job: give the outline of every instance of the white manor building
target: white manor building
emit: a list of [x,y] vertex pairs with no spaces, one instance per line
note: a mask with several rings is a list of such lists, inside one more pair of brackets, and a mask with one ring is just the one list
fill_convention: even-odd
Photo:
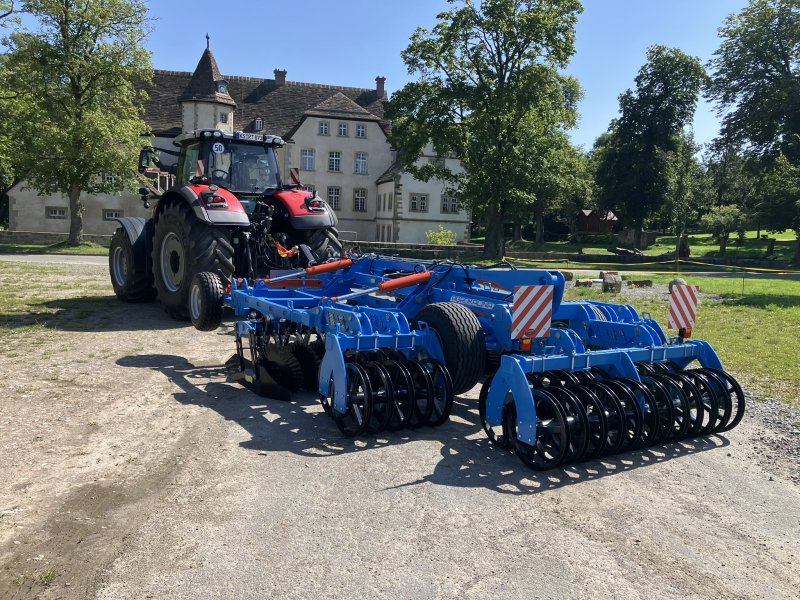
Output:
[[[446,195],[446,185],[438,179],[424,183],[399,169],[396,151],[387,140],[389,124],[382,118],[386,96],[383,77],[377,77],[374,89],[353,88],[286,81],[287,71],[275,69],[273,79],[221,75],[211,50],[207,47],[193,73],[156,70],[145,107],[144,118],[152,130],[154,147],[175,152],[172,140],[180,133],[200,128],[217,128],[231,131],[262,132],[281,136],[289,143],[278,153],[284,182],[298,181],[328,201],[337,213],[341,237],[365,241],[427,243],[426,232],[442,226],[454,232],[458,242],[468,241],[470,215]],[[9,228],[14,231],[68,232],[68,198],[58,195],[40,196],[23,183],[9,191]],[[117,226],[114,217],[148,215],[138,195],[132,191],[116,195],[84,195],[84,234],[111,234]],[[437,159],[429,146],[420,161],[446,160],[452,170],[461,168],[457,159]]]

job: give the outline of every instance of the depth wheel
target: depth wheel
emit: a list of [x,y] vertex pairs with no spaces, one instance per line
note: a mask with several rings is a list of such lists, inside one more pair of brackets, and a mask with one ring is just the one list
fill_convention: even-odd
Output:
[[191,320],[195,328],[201,331],[212,331],[218,328],[222,321],[223,313],[224,290],[221,280],[216,273],[204,271],[196,274],[193,279],[190,290],[189,299],[189,311]]

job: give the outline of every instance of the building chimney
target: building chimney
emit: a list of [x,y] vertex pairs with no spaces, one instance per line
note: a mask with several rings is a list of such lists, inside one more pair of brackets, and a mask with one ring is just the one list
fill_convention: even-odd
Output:
[[380,76],[375,78],[376,84],[376,91],[379,98],[383,97],[385,93],[385,89],[384,87],[386,79],[385,77]]
[[274,72],[274,76],[276,87],[281,87],[286,84],[286,80],[287,70],[275,69]]

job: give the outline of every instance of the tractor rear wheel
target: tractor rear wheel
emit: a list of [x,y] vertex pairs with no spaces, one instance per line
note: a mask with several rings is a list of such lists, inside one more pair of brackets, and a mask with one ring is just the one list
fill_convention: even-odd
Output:
[[152,254],[155,285],[161,303],[167,313],[174,318],[181,320],[189,320],[190,315],[188,303],[192,281],[196,273],[204,271],[214,272],[224,281],[230,278],[234,271],[232,246],[225,230],[199,221],[187,204],[180,202],[168,204],[156,224]]
[[134,250],[130,240],[124,229],[120,226],[112,237],[109,250],[109,269],[112,285],[118,299],[124,302],[146,302],[152,300],[155,296],[155,290],[153,286],[153,276],[151,271],[137,271],[134,256]]
[[421,321],[426,322],[438,335],[442,347],[446,367],[452,380],[454,394],[461,394],[473,388],[483,374],[486,361],[486,351],[485,338],[480,323],[475,315],[463,305],[451,302],[428,304],[414,318],[415,323]]

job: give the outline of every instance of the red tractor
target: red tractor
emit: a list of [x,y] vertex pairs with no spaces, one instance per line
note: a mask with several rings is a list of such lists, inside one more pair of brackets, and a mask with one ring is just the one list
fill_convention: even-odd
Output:
[[[157,295],[166,312],[178,320],[190,317],[192,280],[197,272],[216,272],[221,282],[233,276],[251,278],[267,276],[270,270],[300,268],[340,256],[341,246],[336,228],[337,217],[325,201],[295,185],[282,185],[275,150],[285,142],[277,136],[215,130],[198,130],[178,136],[174,142],[179,148],[175,185],[162,194],[152,189],[140,188],[146,209],[150,200],[156,200],[150,219],[130,217],[118,218],[120,225],[112,238],[109,255],[110,276],[117,297],[124,302],[150,301]],[[151,149],[145,149],[140,159],[140,171],[144,171],[154,164],[161,165]]]

